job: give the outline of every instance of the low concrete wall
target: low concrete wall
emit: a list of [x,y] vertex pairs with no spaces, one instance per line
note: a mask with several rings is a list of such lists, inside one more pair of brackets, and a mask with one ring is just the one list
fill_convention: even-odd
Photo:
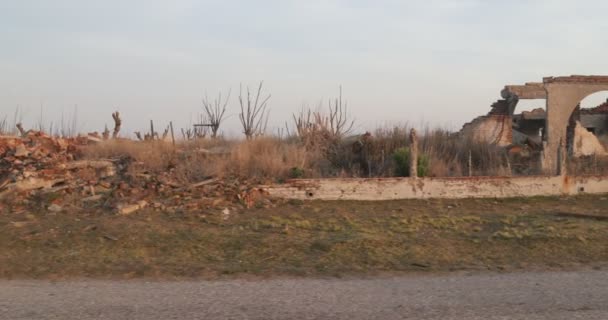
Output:
[[540,196],[573,195],[587,193],[597,194],[608,193],[608,176],[532,176],[528,177],[479,177],[445,178],[389,178],[367,179],[305,179],[291,180],[284,184],[261,187],[271,196],[289,199],[314,200],[385,200],[408,199],[447,198],[498,198]]

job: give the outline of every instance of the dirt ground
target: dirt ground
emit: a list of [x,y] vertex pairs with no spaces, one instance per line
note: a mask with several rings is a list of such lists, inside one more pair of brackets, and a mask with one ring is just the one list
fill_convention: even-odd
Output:
[[146,209],[130,215],[119,215],[99,208],[70,210],[54,213],[41,208],[38,212],[0,213],[0,278],[151,278],[158,279],[289,276],[340,276],[411,272],[441,272],[459,270],[492,270],[565,269],[581,266],[603,268],[608,265],[608,195],[546,198],[387,201],[383,202],[308,202],[290,201],[268,208],[243,209],[227,207],[192,213]]

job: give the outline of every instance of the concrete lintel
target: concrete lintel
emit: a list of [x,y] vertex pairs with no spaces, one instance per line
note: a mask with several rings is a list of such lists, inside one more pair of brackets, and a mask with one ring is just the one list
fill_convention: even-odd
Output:
[[546,99],[547,95],[546,91],[544,87],[544,83],[527,83],[524,85],[508,85],[502,90],[501,94],[503,98],[507,99],[513,96],[517,96],[517,98],[522,99]]

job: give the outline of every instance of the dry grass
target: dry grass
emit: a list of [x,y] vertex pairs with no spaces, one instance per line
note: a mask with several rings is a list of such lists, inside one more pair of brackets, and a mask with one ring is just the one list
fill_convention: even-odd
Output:
[[313,153],[309,152],[302,144],[294,143],[284,142],[275,138],[265,137],[242,142],[235,145],[227,158],[222,161],[223,165],[223,173],[233,176],[258,179],[266,179],[279,180],[292,177],[292,170],[303,170],[303,174],[310,177],[316,175],[314,169],[311,165],[315,161],[317,156]]
[[[395,165],[393,155],[397,149],[409,146],[409,129],[406,125],[389,128],[378,128],[373,134],[330,139],[314,138],[314,144],[308,134],[306,139],[298,138],[280,139],[273,137],[259,137],[249,140],[198,139],[181,142],[174,146],[162,141],[151,141],[143,142],[127,140],[110,140],[84,149],[85,158],[106,158],[129,157],[136,161],[141,168],[155,174],[171,170],[183,181],[199,180],[208,176],[231,177],[269,181],[279,181],[290,178],[311,177],[395,177]],[[429,159],[428,175],[437,177],[468,175],[469,155],[473,166],[472,175],[510,175],[507,163],[507,155],[503,149],[487,144],[482,144],[465,137],[460,137],[443,130],[425,131],[420,137],[421,154]]]
[[469,171],[469,158],[472,165],[472,176],[487,176],[510,175],[507,165],[507,155],[504,149],[493,145],[476,141],[471,136],[460,136],[441,129],[435,129],[433,130],[427,130],[422,139],[422,150],[429,155],[430,159],[432,176],[459,176],[468,175]]
[[123,158],[127,157],[141,163],[145,168],[151,172],[158,173],[166,171],[169,167],[174,156],[174,150],[171,144],[160,141],[152,141],[140,142],[132,140],[108,140],[83,149],[84,157],[90,159],[117,158]]
[[294,170],[298,172],[298,177],[313,177],[318,176],[313,165],[317,161],[318,155],[313,152],[307,151],[305,147],[297,143],[286,142],[272,137],[260,137],[252,140],[236,141],[216,139],[200,139],[179,143],[175,147],[171,144],[161,141],[151,141],[141,142],[129,140],[110,140],[88,147],[83,150],[84,157],[89,159],[110,158],[122,158],[127,157],[133,159],[138,169],[152,173],[172,172],[177,179],[183,182],[195,182],[210,176],[249,179],[260,181],[274,181],[292,178]]

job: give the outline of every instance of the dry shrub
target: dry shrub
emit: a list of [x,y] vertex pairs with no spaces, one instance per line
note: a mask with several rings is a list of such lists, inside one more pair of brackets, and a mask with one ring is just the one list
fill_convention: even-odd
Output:
[[434,177],[442,177],[459,176],[463,176],[462,165],[458,163],[456,159],[449,160],[437,154],[431,153],[429,156],[429,176]]
[[[360,135],[356,135],[337,140],[333,140],[333,142],[322,147],[314,145],[316,152],[323,154],[325,158],[325,162],[317,162],[317,169],[323,176],[340,177],[388,177],[394,175],[395,168],[393,158],[393,153],[399,148],[404,147],[409,145],[409,129],[404,126],[392,128],[391,129],[383,128],[376,129],[373,134],[367,133]],[[311,144],[307,144],[310,150]]]
[[372,176],[392,176],[395,172],[394,154],[397,149],[410,146],[409,136],[410,128],[406,125],[401,126],[396,126],[392,128],[377,128],[372,135],[371,142],[365,149],[365,154],[367,169],[365,172]]
[[329,99],[328,111],[322,111],[319,107],[315,112],[308,108],[302,108],[299,113],[292,115],[294,128],[292,133],[296,136],[307,146],[314,145],[322,147],[325,146],[330,147],[334,146],[343,138],[350,134],[354,126],[355,121],[349,113],[347,103],[342,96],[342,88],[340,85],[339,96],[334,99]]

